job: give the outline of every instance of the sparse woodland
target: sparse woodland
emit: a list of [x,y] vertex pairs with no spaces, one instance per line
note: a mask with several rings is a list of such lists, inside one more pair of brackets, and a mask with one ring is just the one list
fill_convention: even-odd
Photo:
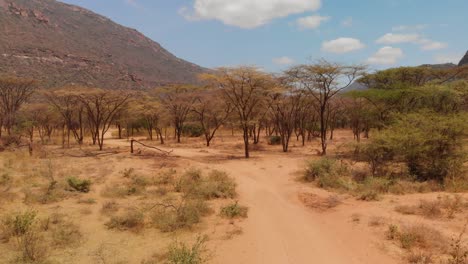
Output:
[[[61,264],[65,257],[57,253],[87,243],[94,251],[77,255],[101,263],[118,263],[112,259],[113,252],[105,246],[87,242],[75,218],[90,215],[102,226],[101,236],[111,231],[113,238],[120,239],[119,232],[161,234],[196,230],[199,234],[204,221],[224,221],[231,237],[240,234],[237,224],[247,217],[251,209],[239,202],[236,181],[222,170],[193,168],[182,160],[173,166],[177,157],[168,154],[197,139],[199,151],[193,157],[213,149],[223,149],[224,140],[229,136],[237,145],[225,145],[237,151],[231,158],[254,158],[266,148],[274,154],[285,158],[308,159],[299,177],[302,185],[318,187],[340,195],[349,195],[360,202],[381,200],[385,195],[402,195],[410,193],[451,192],[464,194],[468,189],[467,157],[468,121],[468,67],[437,69],[422,67],[404,67],[370,73],[362,65],[342,65],[322,60],[311,64],[294,66],[280,74],[273,75],[252,67],[221,68],[200,76],[200,85],[174,85],[146,90],[104,90],[99,88],[71,86],[43,89],[37,81],[6,77],[0,77],[0,217],[0,250],[11,249],[10,261],[44,263],[48,259],[58,258]],[[381,235],[402,250],[408,263],[434,263],[467,264],[466,227],[456,229],[459,236],[443,245],[428,242],[447,235],[435,233],[432,229],[386,222]],[[460,226],[467,217],[468,203],[462,195],[450,195],[433,202],[421,201],[419,205],[399,205],[394,213],[434,219],[450,219]],[[173,240],[165,252],[139,260],[145,263],[202,263],[209,260],[206,237],[201,236],[190,245]],[[341,205],[340,199],[319,200],[300,196],[312,207],[327,210]],[[135,154],[130,154],[130,139],[164,151],[149,155],[144,147]],[[54,212],[47,206],[56,204],[67,208],[61,213]],[[349,90],[349,86],[357,81],[369,89]],[[69,200],[83,208],[79,213],[71,212]],[[148,157],[155,162],[150,170],[142,169]],[[382,220],[372,219],[368,226],[382,226]],[[339,141],[344,133],[349,134],[349,140]],[[100,208],[90,210],[98,201]],[[354,216],[352,222],[359,222],[359,216]]]

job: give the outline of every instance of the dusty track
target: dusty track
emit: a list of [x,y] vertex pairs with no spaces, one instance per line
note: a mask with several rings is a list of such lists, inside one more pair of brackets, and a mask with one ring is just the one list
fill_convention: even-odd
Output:
[[350,217],[346,218],[342,217],[338,218],[328,215],[314,212],[304,206],[298,199],[298,193],[307,187],[295,180],[295,173],[302,167],[303,159],[284,155],[265,155],[249,160],[238,159],[216,164],[207,161],[200,163],[204,156],[212,156],[220,151],[201,152],[188,149],[176,149],[173,154],[185,159],[193,160],[194,165],[205,166],[209,163],[209,167],[226,171],[237,180],[240,202],[249,207],[249,218],[242,223],[243,231],[241,235],[222,243],[218,246],[214,245],[215,256],[212,260],[213,263],[266,263],[271,264],[334,263],[397,263],[397,261],[384,253],[379,247],[378,238],[369,230],[364,233],[362,228],[356,228],[356,224],[352,222]]

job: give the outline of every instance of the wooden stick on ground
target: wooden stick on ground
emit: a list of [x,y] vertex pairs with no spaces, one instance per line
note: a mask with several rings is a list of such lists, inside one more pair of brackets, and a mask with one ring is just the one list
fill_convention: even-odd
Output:
[[164,154],[168,155],[173,152],[173,150],[169,151],[166,151],[156,147],[147,145],[134,139],[131,139],[131,144],[130,149],[131,149],[130,151],[133,155],[134,151],[134,142],[139,144],[143,146],[148,148],[157,150],[164,153]]

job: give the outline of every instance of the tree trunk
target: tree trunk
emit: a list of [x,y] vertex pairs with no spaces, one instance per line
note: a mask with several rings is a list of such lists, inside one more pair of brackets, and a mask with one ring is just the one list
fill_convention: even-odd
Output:
[[243,130],[243,135],[245,151],[245,158],[250,158],[249,147],[249,129],[248,127],[244,127]]
[[162,134],[162,129],[157,129],[157,132],[159,135],[160,142],[163,146],[164,142],[164,138]]
[[320,132],[322,152],[321,155],[324,156],[326,155],[327,145],[327,125],[325,119],[326,104],[320,108]]
[[65,148],[65,125],[63,125],[62,128],[62,148]]
[[182,129],[180,128],[178,128],[176,129],[177,143],[181,143],[181,137]]

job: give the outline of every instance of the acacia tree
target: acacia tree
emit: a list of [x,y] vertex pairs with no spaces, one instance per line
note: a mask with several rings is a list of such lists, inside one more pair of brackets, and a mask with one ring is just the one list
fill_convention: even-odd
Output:
[[165,112],[161,106],[160,102],[157,101],[153,98],[145,98],[143,102],[141,103],[139,109],[135,111],[142,118],[145,129],[147,130],[149,139],[153,141],[154,135],[155,131],[157,136],[160,140],[161,144],[164,144],[164,139],[162,131],[162,124],[163,124],[162,120]]
[[43,103],[36,105],[34,111],[41,113],[37,118],[37,129],[42,145],[50,141],[52,133],[60,122],[60,118],[59,114],[54,111],[51,106]]
[[34,80],[19,79],[8,77],[0,78],[0,108],[1,124],[6,130],[9,136],[11,134],[11,130],[14,125],[16,120],[16,116],[22,105],[27,102],[38,86]]
[[226,121],[230,116],[233,110],[233,108],[230,102],[224,102],[217,99],[220,97],[220,91],[212,90],[207,91],[203,91],[197,99],[193,107],[193,112],[195,113],[195,117],[201,126],[205,137],[206,142],[206,146],[209,147],[211,142],[215,135],[217,131]]
[[[86,88],[80,87],[64,87],[64,88],[46,93],[45,96],[47,100],[61,116],[63,120],[63,123],[66,128],[67,132],[67,144],[69,148],[70,142],[70,136],[72,132],[77,143],[81,145],[84,139],[84,130],[85,108],[79,95],[79,91],[86,90]],[[63,139],[63,143],[65,143],[65,139]]]
[[221,91],[221,93],[226,103],[230,103],[238,115],[240,124],[243,131],[243,136],[245,155],[246,159],[250,157],[249,148],[249,132],[256,117],[259,108],[265,107],[267,96],[269,92],[274,86],[271,76],[253,67],[238,67],[236,68],[221,68],[217,70],[215,74],[205,74],[202,78]]
[[88,89],[79,93],[78,98],[86,110],[88,119],[90,124],[90,129],[95,136],[100,150],[103,150],[104,139],[106,133],[114,122],[118,115],[126,106],[132,97],[131,93],[120,91],[114,91],[98,89]]
[[352,92],[348,94],[343,99],[343,104],[345,111],[345,116],[347,117],[354,136],[354,139],[358,142],[360,142],[362,132],[366,132],[365,133],[366,138],[373,123],[375,123],[375,112],[373,110],[369,101],[364,98],[357,96],[359,94]]
[[295,123],[297,122],[302,110],[305,105],[304,95],[303,91],[297,90],[293,87],[289,87],[283,91],[276,93],[272,94],[271,98],[272,100],[270,106],[275,124],[277,130],[281,138],[281,141],[283,152],[288,152],[290,139],[295,128],[297,124]]
[[331,99],[337,95],[340,92],[348,87],[358,78],[364,73],[365,67],[357,65],[347,66],[322,60],[314,64],[295,66],[285,72],[292,84],[298,86],[308,92],[309,96],[314,99],[319,116],[320,135],[321,141],[322,155],[326,155],[327,147],[327,133],[329,126],[327,112]]
[[50,140],[51,135],[58,122],[57,114],[53,110],[48,104],[42,103],[36,102],[38,103],[27,104],[19,111],[17,124],[18,123],[19,130],[26,133],[30,141],[33,142],[35,131],[39,136],[42,144],[46,144],[46,137]]
[[195,92],[198,88],[198,87],[186,85],[174,85],[167,87],[158,89],[157,93],[158,93],[163,104],[171,117],[172,121],[175,131],[175,135],[177,139],[177,143],[181,143],[181,137],[184,126],[190,112],[193,106],[197,99]]

